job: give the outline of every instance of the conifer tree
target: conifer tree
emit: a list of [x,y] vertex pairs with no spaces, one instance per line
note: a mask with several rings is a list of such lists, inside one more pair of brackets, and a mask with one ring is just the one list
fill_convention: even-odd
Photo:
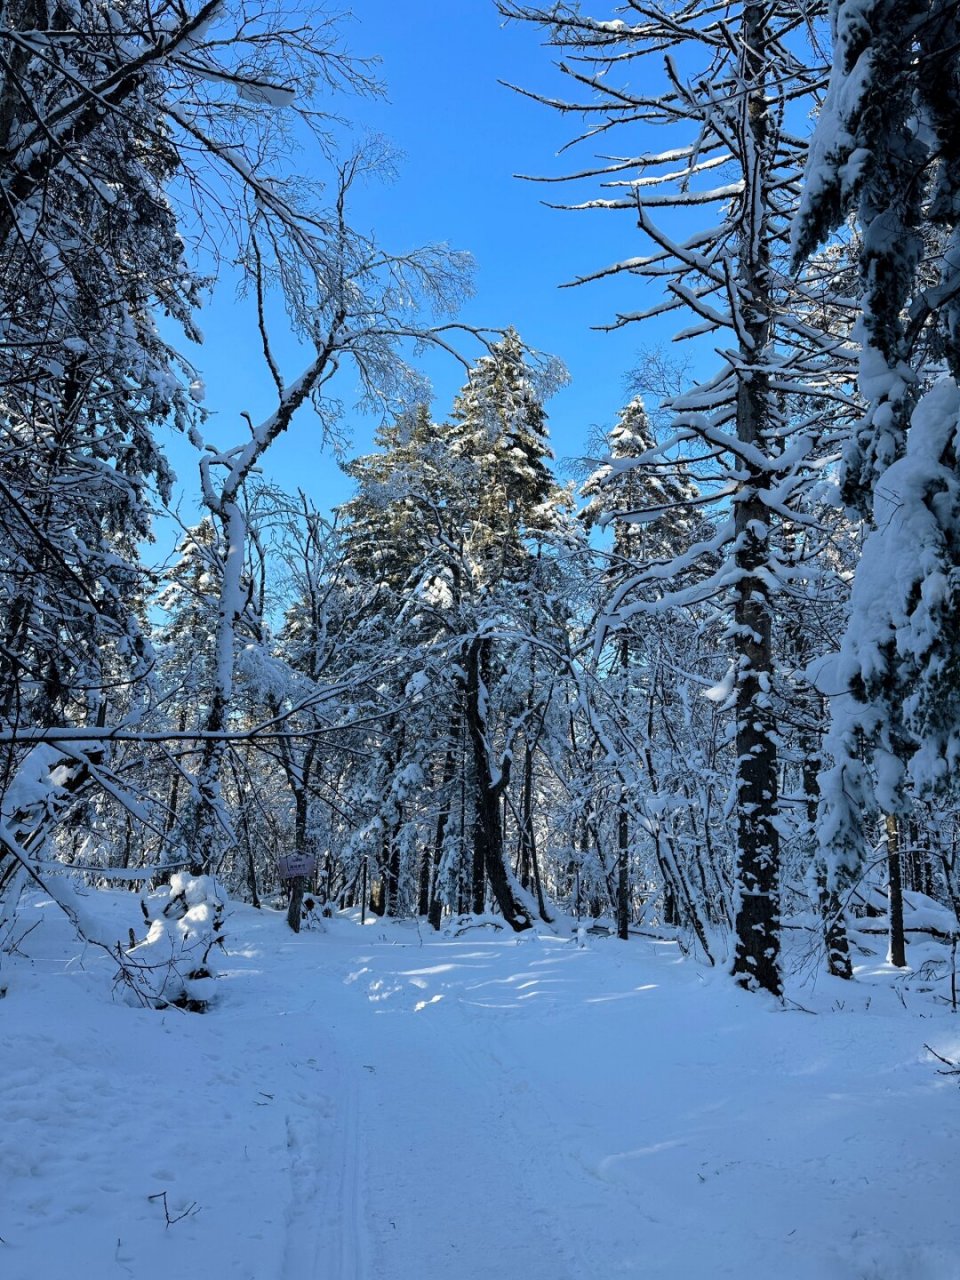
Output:
[[[501,801],[511,783],[514,736],[533,711],[533,689],[504,727],[502,747],[496,750],[493,715],[495,686],[505,658],[492,634],[498,621],[524,605],[524,594],[538,564],[537,545],[560,528],[567,499],[554,480],[546,462],[552,457],[547,437],[545,413],[518,335],[511,329],[471,370],[466,384],[455,401],[451,445],[456,457],[470,461],[472,470],[461,509],[465,578],[469,593],[462,599],[468,631],[461,656],[465,674],[461,688],[465,722],[475,778],[475,803],[473,865],[473,909],[482,911],[484,878],[488,879],[501,911],[515,930],[531,926],[537,909],[513,876],[506,853]],[[530,813],[521,819],[529,859]],[[526,754],[523,774],[530,773],[532,754]]]
[[[959,23],[956,6],[935,0],[858,4],[840,1],[830,6],[835,48],[830,83],[807,166],[805,194],[793,233],[798,263],[853,213],[859,226],[862,293],[860,388],[867,407],[843,457],[843,495],[870,528],[854,578],[847,629],[833,676],[828,764],[823,773],[819,838],[831,887],[843,887],[861,865],[868,843],[862,820],[877,807],[887,816],[892,922],[900,874],[897,827],[918,797],[951,790],[960,753],[957,630],[960,613],[960,496],[957,434],[960,421],[960,302],[958,124],[960,117]],[[903,963],[902,939],[891,939],[894,963]],[[937,361],[945,364],[949,373],[930,387]]]
[[[627,939],[629,919],[629,863],[637,838],[632,828],[651,831],[650,802],[656,787],[649,729],[650,719],[642,705],[665,693],[654,691],[656,658],[665,619],[652,620],[641,611],[627,618],[628,606],[639,603],[624,596],[623,590],[655,562],[669,564],[695,539],[690,520],[696,518],[697,487],[676,462],[664,467],[642,398],[636,397],[623,408],[607,439],[609,453],[583,484],[582,493],[589,499],[581,515],[587,526],[613,527],[613,547],[604,557],[602,614],[614,618],[599,648],[612,652],[612,669],[604,675],[605,696],[597,714],[604,719],[603,706],[616,710],[617,718],[631,723],[623,738],[619,729],[613,731],[622,743],[614,757],[618,794],[616,805],[617,885],[617,921],[619,938]],[[677,880],[682,872],[655,841],[664,894],[673,914],[679,904],[683,917],[695,911],[700,933],[704,933],[699,913]],[[650,587],[639,595],[654,605],[660,593]]]
[[[436,815],[433,833],[423,843],[415,897],[436,922],[437,894],[453,881],[443,853],[459,831],[458,855],[466,833],[472,848],[469,865],[458,870],[456,903],[483,912],[488,882],[501,909],[514,928],[526,928],[546,902],[533,906],[516,882],[507,857],[503,819],[516,740],[524,742],[518,815],[521,873],[534,889],[538,874],[532,819],[537,667],[530,650],[492,637],[504,629],[522,636],[533,625],[539,581],[549,576],[542,543],[560,528],[569,499],[552,478],[544,412],[534,374],[517,333],[509,330],[471,369],[447,425],[433,424],[425,407],[404,415],[378,433],[379,451],[348,465],[359,484],[357,496],[343,507],[345,547],[358,578],[375,589],[379,616],[366,625],[382,629],[381,653],[391,653],[392,671],[381,687],[390,689],[397,711],[382,721],[375,780],[367,789],[387,806],[373,833],[385,841],[378,859],[388,892],[410,876],[396,859],[410,826],[406,811],[417,804]],[[449,700],[439,708],[423,696],[425,680],[449,689]],[[451,822],[453,794],[459,792],[458,828]]]

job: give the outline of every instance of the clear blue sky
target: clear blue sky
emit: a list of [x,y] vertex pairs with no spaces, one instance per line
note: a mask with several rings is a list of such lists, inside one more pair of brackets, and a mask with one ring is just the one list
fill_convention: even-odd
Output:
[[[341,109],[391,139],[403,156],[398,182],[365,190],[353,220],[395,250],[437,240],[471,251],[477,262],[476,291],[459,318],[478,325],[515,326],[528,344],[562,358],[573,382],[546,405],[558,461],[583,453],[591,424],[610,425],[627,395],[624,382],[642,347],[664,343],[665,331],[636,326],[614,333],[594,332],[591,327],[611,321],[618,307],[635,310],[647,300],[644,283],[624,279],[563,290],[558,287],[573,276],[638,252],[641,240],[630,213],[554,211],[540,203],[559,191],[514,179],[515,172],[555,173],[589,159],[586,148],[558,160],[556,154],[579,124],[502,87],[499,80],[556,90],[563,80],[552,68],[553,52],[540,46],[540,33],[530,25],[502,24],[491,0],[360,0],[345,29],[349,46],[356,54],[380,56],[389,99],[379,104],[341,102]],[[270,411],[272,388],[264,372],[255,333],[245,325],[227,280],[201,319],[206,343],[194,354],[207,383],[207,404],[218,416],[208,433],[220,444],[242,440],[241,410],[257,418]],[[306,411],[270,453],[266,475],[287,488],[304,487],[322,508],[344,500],[351,488],[331,455],[318,452],[315,423]],[[442,419],[463,379],[463,369],[446,356],[431,358],[426,367],[435,387],[434,415]],[[197,489],[195,457],[185,445],[174,443],[171,451],[184,499],[185,519]],[[368,449],[375,422],[347,410],[351,455]],[[348,371],[339,392],[349,407],[354,390]],[[296,373],[297,354],[286,351],[286,374]],[[569,198],[586,199],[589,188],[573,186]],[[637,144],[620,137],[617,149]]]

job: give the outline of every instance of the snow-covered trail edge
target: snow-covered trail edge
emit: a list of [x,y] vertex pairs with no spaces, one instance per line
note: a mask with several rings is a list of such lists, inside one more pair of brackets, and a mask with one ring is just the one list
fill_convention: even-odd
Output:
[[[3,1120],[0,1136],[0,1273],[8,1280],[63,1280],[131,1275],[143,1280],[210,1273],[241,1280],[580,1280],[602,1275],[643,1277],[775,1275],[788,1280],[960,1280],[955,1181],[960,1149],[960,1093],[922,1046],[960,1057],[958,1021],[926,1004],[905,1010],[882,980],[843,987],[823,980],[803,1001],[821,1013],[790,1012],[736,990],[722,975],[701,973],[666,943],[602,940],[584,950],[560,938],[475,932],[451,941],[410,926],[331,921],[327,934],[289,935],[277,914],[235,909],[218,1008],[206,1017],[126,1009],[106,999],[108,976],[97,957],[79,955],[54,917],[33,935],[34,959],[4,969],[10,992],[0,1005]],[[96,896],[104,925],[123,937],[129,895]]]

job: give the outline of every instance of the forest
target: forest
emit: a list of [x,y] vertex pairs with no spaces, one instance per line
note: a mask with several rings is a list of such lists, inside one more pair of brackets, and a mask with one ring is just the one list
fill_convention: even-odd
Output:
[[[84,1016],[121,1059],[135,1037],[166,1066],[148,1088],[164,1111],[214,1100],[260,1009],[319,982],[328,1018],[361,1027],[346,987],[368,972],[372,1005],[415,987],[390,1060],[407,1064],[374,1122],[388,1157],[396,1111],[432,1143],[446,1133],[424,1099],[455,1086],[479,1120],[462,1140],[478,1179],[504,1180],[493,1209],[516,1239],[513,1263],[426,1254],[400,1231],[386,1180],[323,1182],[308,1150],[332,1143],[345,1170],[368,1138],[320,1110],[286,1115],[292,1195],[281,1262],[240,1250],[225,1274],[285,1280],[614,1274],[732,1274],[777,1267],[784,1276],[951,1280],[959,1243],[939,1192],[908,1250],[903,1224],[844,1253],[836,1225],[819,1228],[838,1254],[742,1252],[729,1208],[762,1193],[763,1170],[713,1204],[723,1265],[669,1234],[660,1257],[633,1255],[622,1226],[646,1194],[620,1178],[601,1245],[573,1227],[551,1262],[505,1190],[535,1176],[527,1166],[496,1164],[494,1144],[537,1145],[577,1107],[574,1077],[633,1090],[629,1057],[604,1063],[537,1020],[537,1034],[568,1067],[539,1130],[520,1108],[499,1136],[482,1065],[494,1039],[540,1079],[554,1069],[520,1029],[521,990],[598,1003],[650,990],[662,1036],[694,1016],[708,1037],[741,1018],[746,1042],[715,1074],[739,1090],[784,1060],[813,1052],[806,1021],[779,1042],[770,1011],[856,1015],[861,1069],[915,1072],[881,1159],[908,1160],[919,1184],[943,1177],[947,1148],[917,1141],[933,1125],[957,1136],[957,949],[960,927],[960,10],[945,0],[621,0],[607,4],[469,0],[535,37],[523,108],[560,119],[568,142],[526,184],[559,218],[599,217],[618,254],[603,267],[557,262],[555,279],[602,300],[617,285],[606,328],[671,334],[635,368],[620,411],[561,466],[548,433],[549,400],[568,381],[563,359],[503,317],[464,319],[473,264],[441,239],[413,249],[368,226],[362,185],[391,167],[385,142],[350,123],[385,92],[375,48],[354,54],[351,22],[328,5],[256,0],[3,0],[0,59],[0,1022],[9,1011],[17,1054],[8,1175],[53,1116],[30,1113],[31,1053],[75,1054],[69,998],[50,975],[83,973]],[[201,308],[234,290],[269,408],[224,420],[206,394]],[[126,1253],[127,1219],[69,1265],[68,1227],[100,1211],[86,1207],[41,1243],[12,1245],[13,1277],[190,1274],[188,1257]],[[165,1190],[187,1147],[160,1157],[144,1197],[163,1244],[239,1237],[240,1199],[213,1229],[197,1195]],[[356,1042],[327,1064],[326,1096],[387,1087]],[[541,1214],[587,1221],[585,1194],[559,1162],[543,1176]],[[466,1019],[473,971],[516,995],[503,1024]],[[339,455],[352,495],[328,507],[309,481],[322,448]],[[650,1068],[672,1107],[671,1078],[700,1051],[690,1030]],[[83,1129],[84,1108],[56,1071],[37,1095]],[[300,440],[302,484],[288,488],[271,477],[271,450]],[[264,1020],[264,1038],[304,1037],[284,1070],[320,1070],[313,1040]],[[457,1022],[427,1050],[411,1029],[457,1001]],[[426,373],[439,358],[460,369],[458,393],[436,403]],[[170,438],[191,466],[196,507],[176,504]],[[310,1251],[305,1202],[337,1205]],[[612,1005],[583,1014],[598,1036],[622,1034]],[[399,971],[393,948],[415,945],[435,967]],[[131,1111],[114,1136],[117,1152],[147,1136]],[[369,452],[350,446],[357,413],[377,424]],[[839,1064],[853,1032],[832,1025],[823,1053]],[[477,1220],[448,1207],[461,1249]],[[248,993],[228,1031],[231,980]],[[256,1107],[273,1106],[266,1056]],[[180,1077],[164,1027],[193,1066]],[[366,1203],[380,1205],[376,1239],[363,1224]]]

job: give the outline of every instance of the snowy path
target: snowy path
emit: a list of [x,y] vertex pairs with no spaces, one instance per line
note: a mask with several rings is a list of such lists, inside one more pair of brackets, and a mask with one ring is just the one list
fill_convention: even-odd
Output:
[[62,963],[66,942],[51,933],[46,960],[18,965],[0,1010],[3,1125],[0,1134],[0,1275],[5,1280],[169,1280],[196,1274],[254,1280],[587,1280],[602,1277],[815,1280],[960,1280],[960,1230],[955,1189],[960,1158],[960,1089],[936,1072],[923,1043],[960,1057],[958,1022],[928,1005],[905,1011],[885,985],[823,985],[810,997],[822,1014],[790,1013],[734,990],[722,975],[702,974],[666,944],[601,940],[583,951],[567,940],[475,932],[451,941],[404,926],[333,921],[327,934],[288,935],[277,916],[240,908],[234,917],[220,1005],[207,1017],[124,1009],[104,1000],[104,972],[94,957]]

